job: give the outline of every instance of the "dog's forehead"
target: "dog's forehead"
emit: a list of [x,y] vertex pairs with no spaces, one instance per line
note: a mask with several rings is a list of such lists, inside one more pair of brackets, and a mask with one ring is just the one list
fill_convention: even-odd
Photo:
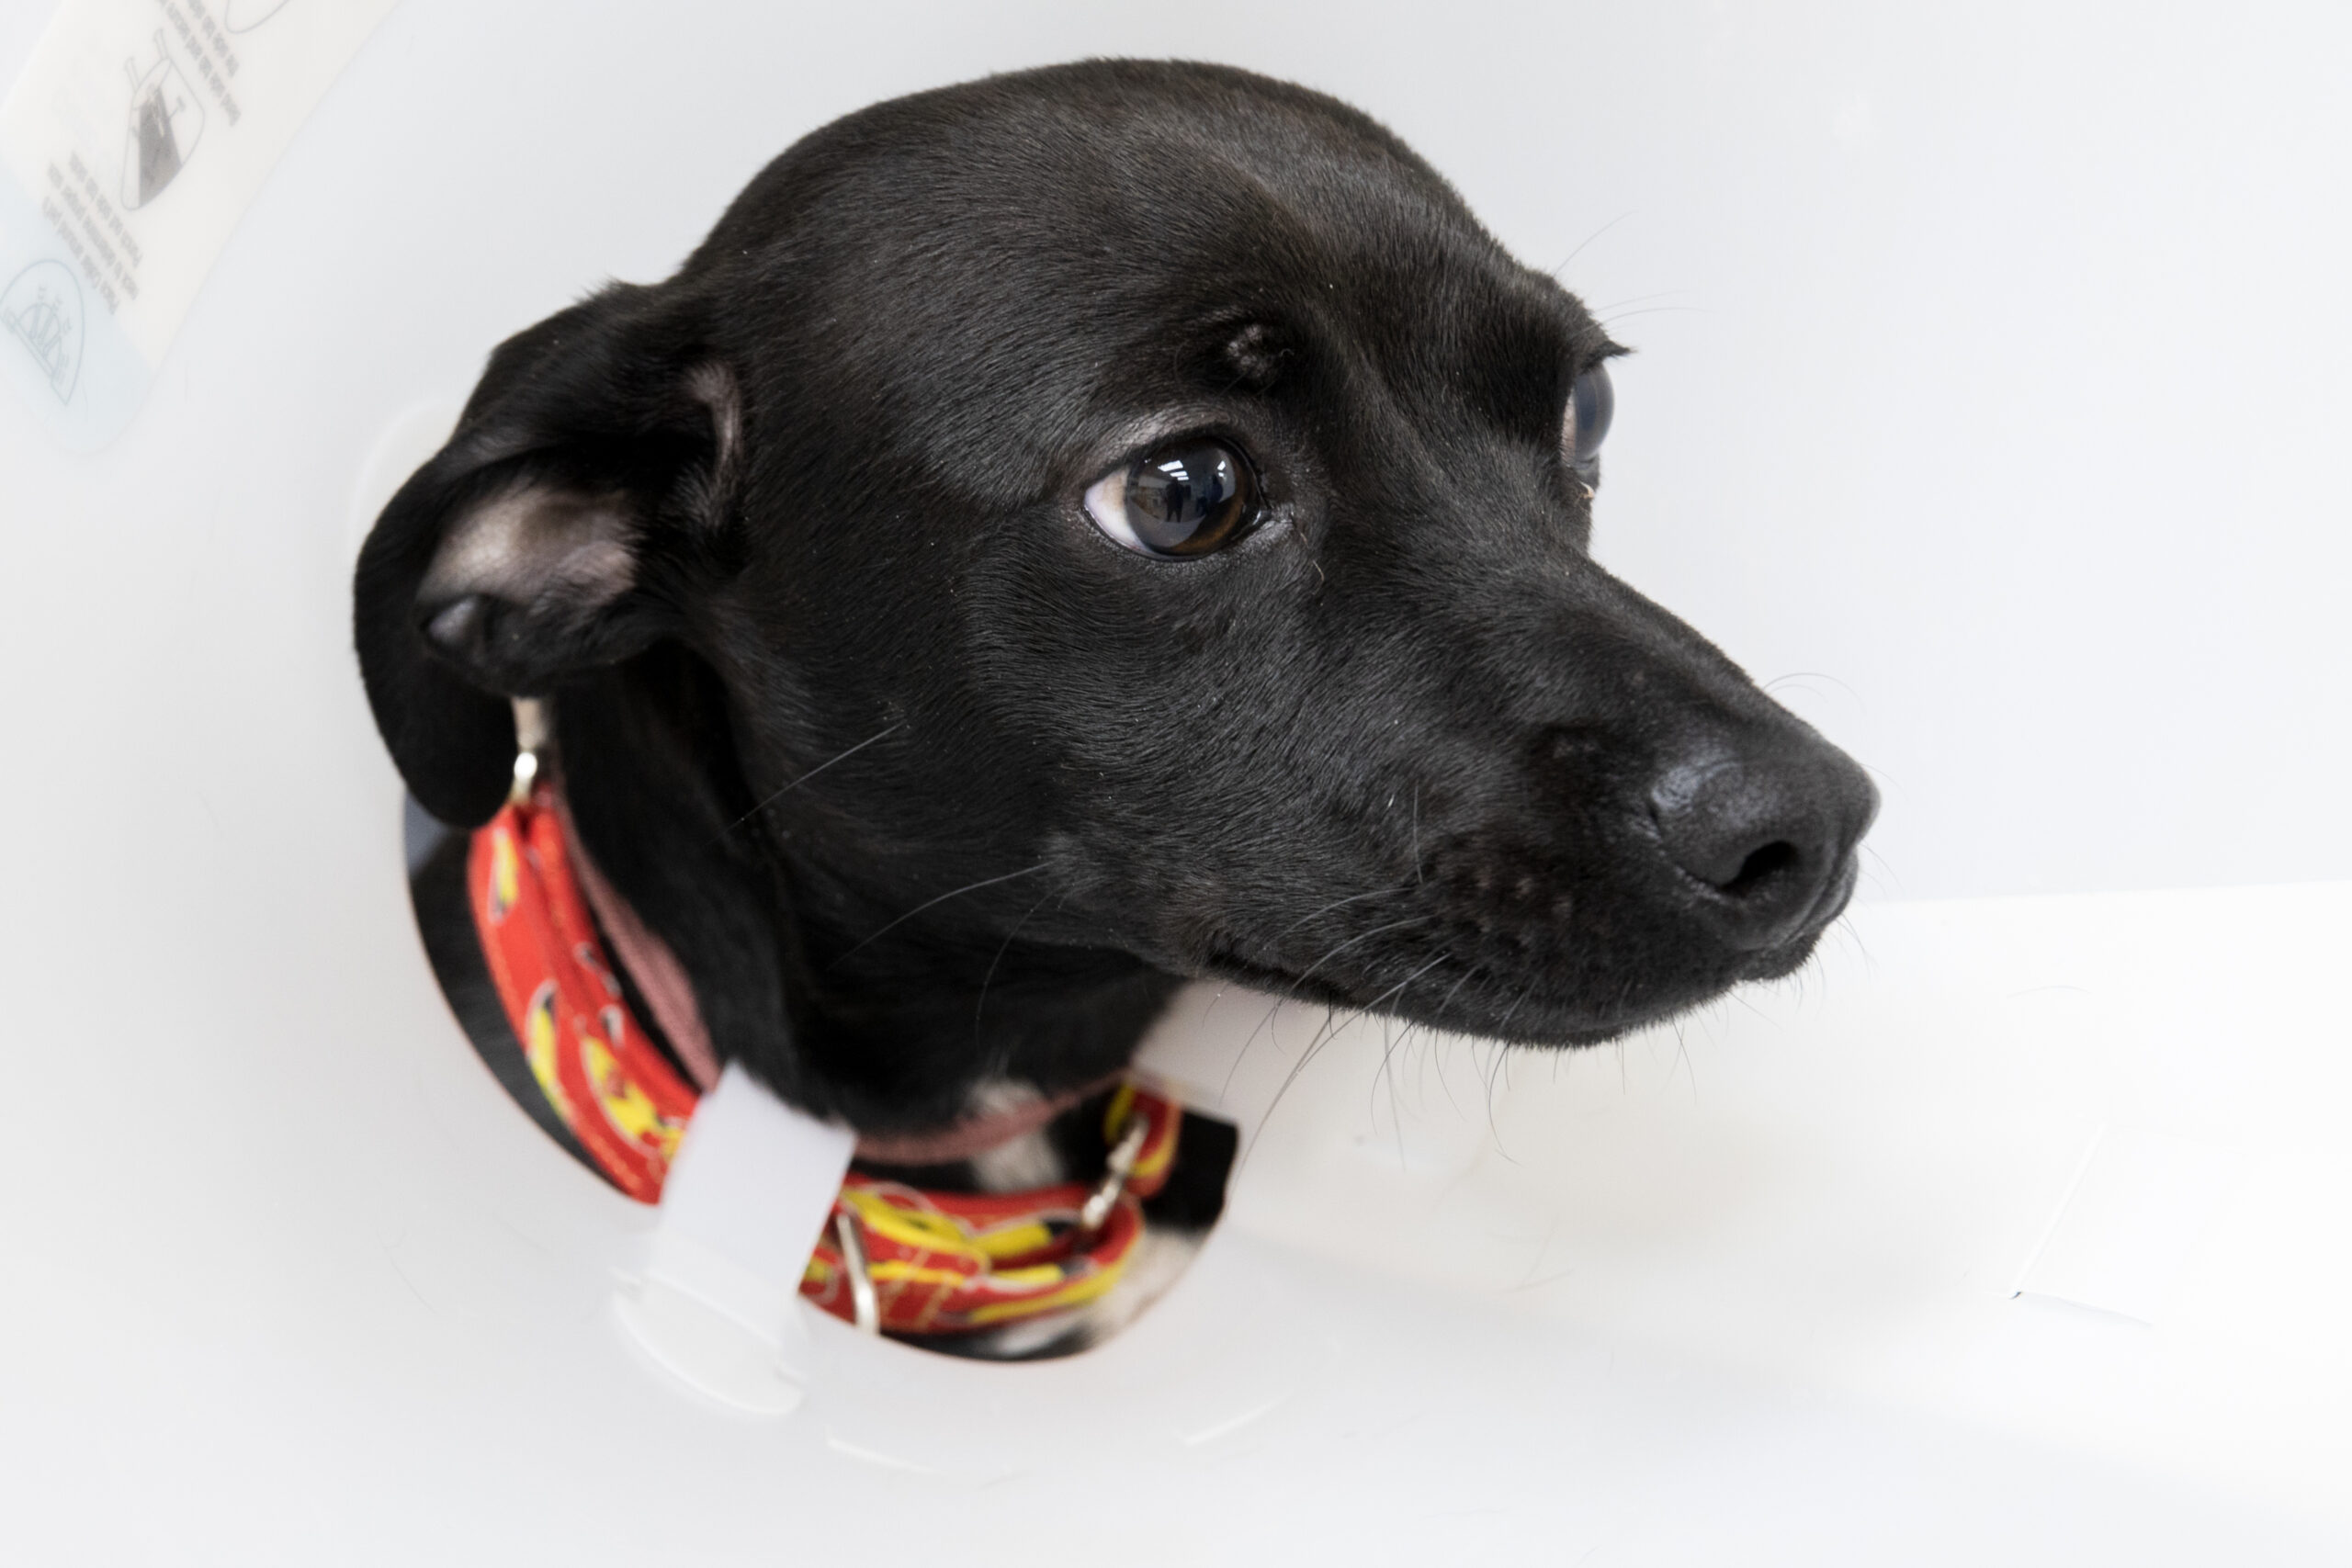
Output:
[[758,270],[746,291],[772,302],[742,352],[791,360],[787,374],[825,374],[840,395],[908,412],[915,435],[943,400],[967,412],[996,412],[1035,432],[1076,432],[1113,389],[1133,400],[1176,394],[1193,351],[1263,321],[1304,335],[1344,339],[1351,353],[1421,361],[1426,385],[1449,384],[1455,367],[1502,357],[1554,366],[1601,335],[1566,291],[1512,261],[1434,171],[1369,118],[1317,94],[1226,68],[1101,62],[983,82],[887,104],[836,123],[796,147],[747,192],[708,248],[723,263]]
[[871,239],[891,231],[926,249],[967,240],[1015,249],[1067,244],[1074,229],[1100,224],[1099,243],[1121,239],[1168,249],[1207,227],[1273,218],[1373,244],[1402,230],[1492,246],[1456,195],[1432,169],[1383,127],[1342,103],[1303,88],[1227,68],[1149,62],[1093,62],[976,82],[884,103],[833,123],[799,142],[764,174],[720,227],[728,239],[759,243],[821,208],[822,222],[864,231]]

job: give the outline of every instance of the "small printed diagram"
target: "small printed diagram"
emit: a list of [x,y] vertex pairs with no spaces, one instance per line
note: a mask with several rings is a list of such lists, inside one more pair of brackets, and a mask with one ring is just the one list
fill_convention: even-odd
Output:
[[29,356],[33,365],[61,402],[71,402],[85,340],[81,287],[70,270],[58,260],[42,260],[24,268],[0,295],[0,325]]
[[136,58],[125,63],[132,84],[130,111],[130,133],[124,159],[122,203],[126,210],[142,207],[172,183],[194,152],[204,130],[205,118],[200,100],[167,51],[163,31],[154,33],[155,62],[142,71]]
[[289,0],[226,0],[223,11],[224,25],[231,33],[247,32],[266,22],[286,5]]

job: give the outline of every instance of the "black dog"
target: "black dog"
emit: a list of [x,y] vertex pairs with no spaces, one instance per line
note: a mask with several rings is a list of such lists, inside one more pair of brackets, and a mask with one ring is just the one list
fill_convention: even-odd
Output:
[[1373,120],[1325,96],[1228,68],[1107,61],[1001,77],[878,105],[808,135],[762,173],[668,283],[612,287],[500,346],[447,446],[396,495],[356,571],[356,646],[379,728],[417,799],[450,824],[486,820],[509,787],[513,695],[547,697],[581,842],[688,971],[715,1045],[802,1108],[883,1136],[944,1128],[1008,1087],[1058,1097],[1114,1073],[1182,979],[1207,976],[1510,1042],[1590,1043],[1798,966],[1848,899],[1876,795],[1864,774],[1693,631],[1599,569],[1587,551],[1613,345],[1576,299],[1505,254],[1439,175]]

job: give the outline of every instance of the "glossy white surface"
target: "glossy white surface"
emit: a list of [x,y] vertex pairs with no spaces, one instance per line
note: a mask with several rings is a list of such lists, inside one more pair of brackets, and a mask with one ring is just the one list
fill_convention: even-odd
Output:
[[[1253,7],[604,11],[407,0],[328,96],[231,242],[137,422],[103,455],[69,457],[0,400],[0,806],[11,826],[0,921],[12,1118],[0,1144],[0,1494],[12,1556],[37,1562],[778,1562],[929,1544],[970,1562],[1036,1561],[1040,1542],[1087,1541],[1125,1562],[2344,1562],[2352,1552],[2352,1155],[2341,1134],[2352,1071],[2341,986],[2352,886],[1870,906],[1796,987],[1726,1002],[1684,1031],[1560,1062],[1342,1033],[1290,1084],[1236,1185],[1232,1217],[1172,1297],[1102,1352],[1046,1367],[965,1366],[820,1325],[808,1404],[778,1421],[695,1402],[639,1356],[610,1313],[650,1222],[539,1140],[458,1036],[414,943],[401,881],[397,792],[350,667],[345,582],[369,455],[442,417],[491,343],[605,276],[663,273],[759,162],[807,126],[891,91],[1097,49],[1223,54],[1355,96],[1421,145],[1523,254],[1551,258],[1633,208],[1564,275],[1598,299],[1689,288],[1704,310],[1634,318],[1602,522],[1611,559],[1764,671],[1828,670],[1824,722],[1889,776],[1888,881],[1910,892],[2352,874],[2339,812],[2342,536],[2332,465],[2343,348],[2336,12],[2117,28],[1973,8],[1951,39],[1851,12],[1439,15]],[[1232,1095],[1271,1103],[1317,1022],[1203,992],[1167,1048]],[[28,47],[38,6],[0,14],[0,74]]]
[[[141,874],[136,832],[93,840],[46,935],[14,946],[23,1038],[68,1043],[11,1062],[23,1118],[1,1152],[0,1474],[33,1561],[412,1562],[433,1553],[620,1562],[667,1551],[701,1562],[865,1548],[876,1529],[958,1540],[974,1562],[1030,1561],[1039,1526],[1134,1543],[1136,1562],[1454,1561],[1509,1547],[1601,1562],[2340,1562],[2352,1548],[2352,1364],[2340,1326],[2352,1312],[2352,1163],[2338,1132],[2352,1058],[2331,968],[2352,935],[2352,887],[1871,907],[1804,984],[1721,1008],[1686,1030],[1561,1062],[1408,1040],[1389,1055],[1371,1026],[1330,1040],[1281,1097],[1235,1186],[1232,1215],[1172,1296],[1108,1348],[1071,1361],[1008,1369],[929,1358],[820,1321],[808,1403],[778,1421],[698,1402],[637,1353],[611,1314],[615,1280],[641,1266],[650,1218],[548,1147],[479,1068],[409,950],[386,778],[351,793],[341,830],[306,833],[200,903],[110,904],[111,935],[150,963],[97,964],[74,892]],[[2238,1171],[2186,1237],[2154,1324],[2014,1290],[2102,1125],[2221,1150]],[[1204,990],[1170,1027],[1238,1101],[1272,1100],[1321,1021]],[[293,976],[205,943],[193,919],[270,937]]]

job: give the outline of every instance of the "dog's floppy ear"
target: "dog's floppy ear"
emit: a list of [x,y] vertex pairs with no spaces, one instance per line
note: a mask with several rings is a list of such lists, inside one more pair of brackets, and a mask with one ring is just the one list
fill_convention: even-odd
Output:
[[571,678],[638,653],[670,629],[693,575],[707,566],[722,523],[741,422],[735,379],[678,309],[654,289],[616,286],[513,338],[497,350],[448,444],[394,495],[363,547],[355,578],[355,640],[376,722],[413,794],[435,816],[458,826],[478,825],[493,814],[509,785],[515,743],[509,698],[547,694]]

